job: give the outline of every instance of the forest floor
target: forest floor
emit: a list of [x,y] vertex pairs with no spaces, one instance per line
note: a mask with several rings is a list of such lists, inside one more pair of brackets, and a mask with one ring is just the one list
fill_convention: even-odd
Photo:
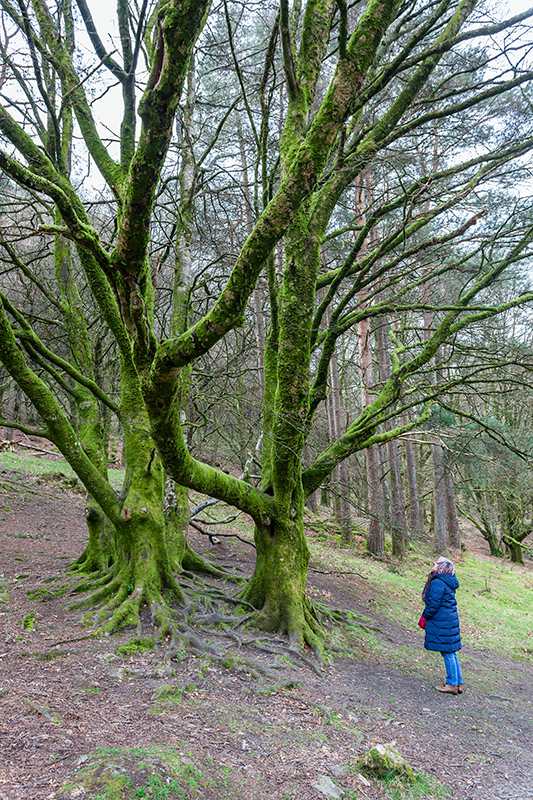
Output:
[[[91,638],[81,612],[66,609],[64,596],[45,603],[30,598],[28,590],[44,588],[81,553],[86,536],[83,495],[61,481],[49,482],[4,471],[1,475],[0,522],[0,707],[0,800],[114,800],[118,798],[202,798],[206,800],[323,800],[328,797],[384,799],[395,789],[361,775],[357,758],[375,743],[392,743],[413,768],[447,787],[424,790],[419,797],[465,800],[525,800],[533,797],[533,665],[465,645],[461,655],[466,690],[461,696],[440,695],[433,687],[444,679],[440,655],[425,653],[421,631],[400,626],[384,613],[388,605],[402,602],[354,573],[349,575],[310,569],[309,594],[332,608],[349,608],[369,620],[351,656],[334,654],[324,670],[266,653],[260,657],[275,680],[242,665],[237,648],[224,662],[183,653],[181,659],[166,661],[164,648],[119,650],[132,639],[132,632]],[[191,533],[194,547],[249,574],[253,567],[253,548],[233,538],[214,544]],[[531,567],[523,577],[531,582]]]

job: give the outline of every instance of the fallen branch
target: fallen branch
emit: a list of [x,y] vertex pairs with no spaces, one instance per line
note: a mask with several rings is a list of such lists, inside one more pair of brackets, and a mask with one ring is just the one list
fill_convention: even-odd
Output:
[[223,533],[217,531],[216,534],[203,528],[197,523],[191,519],[189,521],[189,525],[194,528],[203,535],[208,536],[212,544],[218,543],[216,539],[223,538],[235,538],[244,543],[249,545],[255,549],[255,544],[245,539],[237,534]]
[[23,448],[31,449],[44,454],[51,455],[56,457],[60,460],[65,460],[64,456],[59,452],[55,451],[51,451],[33,444],[28,444],[18,441],[10,443]]

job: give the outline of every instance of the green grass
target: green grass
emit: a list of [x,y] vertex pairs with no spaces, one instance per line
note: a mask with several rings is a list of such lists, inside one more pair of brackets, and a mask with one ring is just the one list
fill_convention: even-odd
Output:
[[[4,451],[0,455],[0,469],[41,476],[45,479],[50,479],[58,475],[73,479],[77,477],[67,461],[56,461],[38,457],[22,453],[12,453]],[[122,484],[124,476],[124,470],[110,469],[108,471],[110,483],[116,488],[120,488]]]
[[381,787],[392,800],[453,800],[453,795],[449,789],[434,779],[421,773],[416,773],[413,782],[409,782],[401,779],[396,776],[392,776],[379,781]]

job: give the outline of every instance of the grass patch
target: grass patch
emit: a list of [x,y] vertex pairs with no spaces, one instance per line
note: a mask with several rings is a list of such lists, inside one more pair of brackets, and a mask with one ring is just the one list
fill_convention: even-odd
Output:
[[409,782],[402,779],[395,775],[386,777],[378,782],[381,787],[392,800],[453,800],[453,795],[450,789],[445,786],[434,779],[421,773],[415,773],[413,781]]
[[[4,451],[0,455],[0,469],[18,472],[24,475],[29,474],[40,476],[46,480],[54,480],[63,477],[69,479],[78,479],[70,465],[65,461],[57,461],[49,459],[41,458],[29,454],[17,453],[12,453]],[[115,488],[121,488],[124,477],[124,470],[113,469],[109,469],[108,474],[110,482]]]
[[[466,553],[456,562],[457,574],[460,584],[457,594],[463,644],[496,652],[506,656],[533,661],[533,571],[530,566],[514,565],[504,559],[500,562],[476,559]],[[350,549],[325,543],[319,538],[312,537],[310,541],[314,563],[329,571],[351,572],[367,581],[368,614],[376,613],[414,632],[418,632],[417,621],[423,609],[421,593],[428,572],[435,557],[428,552],[412,550],[392,570],[390,563],[356,555]],[[387,649],[384,640],[366,635],[365,644],[371,651],[376,646]],[[408,648],[393,648],[402,663],[402,651],[405,650],[406,664],[413,663],[413,650]],[[359,641],[365,632],[361,629],[351,631]],[[319,599],[310,592],[312,601]]]

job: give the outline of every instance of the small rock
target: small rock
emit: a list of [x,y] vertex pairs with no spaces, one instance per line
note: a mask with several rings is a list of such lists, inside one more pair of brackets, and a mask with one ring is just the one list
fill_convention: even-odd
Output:
[[115,653],[111,652],[104,652],[106,653],[101,653],[97,655],[98,658],[105,663],[110,663],[119,660],[117,655]]
[[117,667],[117,668],[112,669],[107,673],[108,677],[118,679],[116,680],[121,680],[124,678],[124,674],[125,670],[121,667]]
[[349,766],[345,764],[332,764],[327,766],[329,770],[335,777],[340,778],[344,777],[348,774],[349,770]]
[[86,794],[85,789],[83,786],[79,785],[78,786],[74,786],[70,789],[68,797],[71,798],[81,798]]
[[381,778],[391,774],[391,772],[395,773],[411,782],[414,780],[414,773],[412,769],[396,749],[391,742],[387,744],[378,744],[364,754],[361,760],[361,766],[368,771]]
[[154,675],[157,678],[169,678],[174,675],[174,671],[169,665],[164,667],[156,669]]
[[320,792],[330,798],[338,799],[341,798],[344,793],[328,776],[321,776],[318,780],[312,782],[312,786]]

